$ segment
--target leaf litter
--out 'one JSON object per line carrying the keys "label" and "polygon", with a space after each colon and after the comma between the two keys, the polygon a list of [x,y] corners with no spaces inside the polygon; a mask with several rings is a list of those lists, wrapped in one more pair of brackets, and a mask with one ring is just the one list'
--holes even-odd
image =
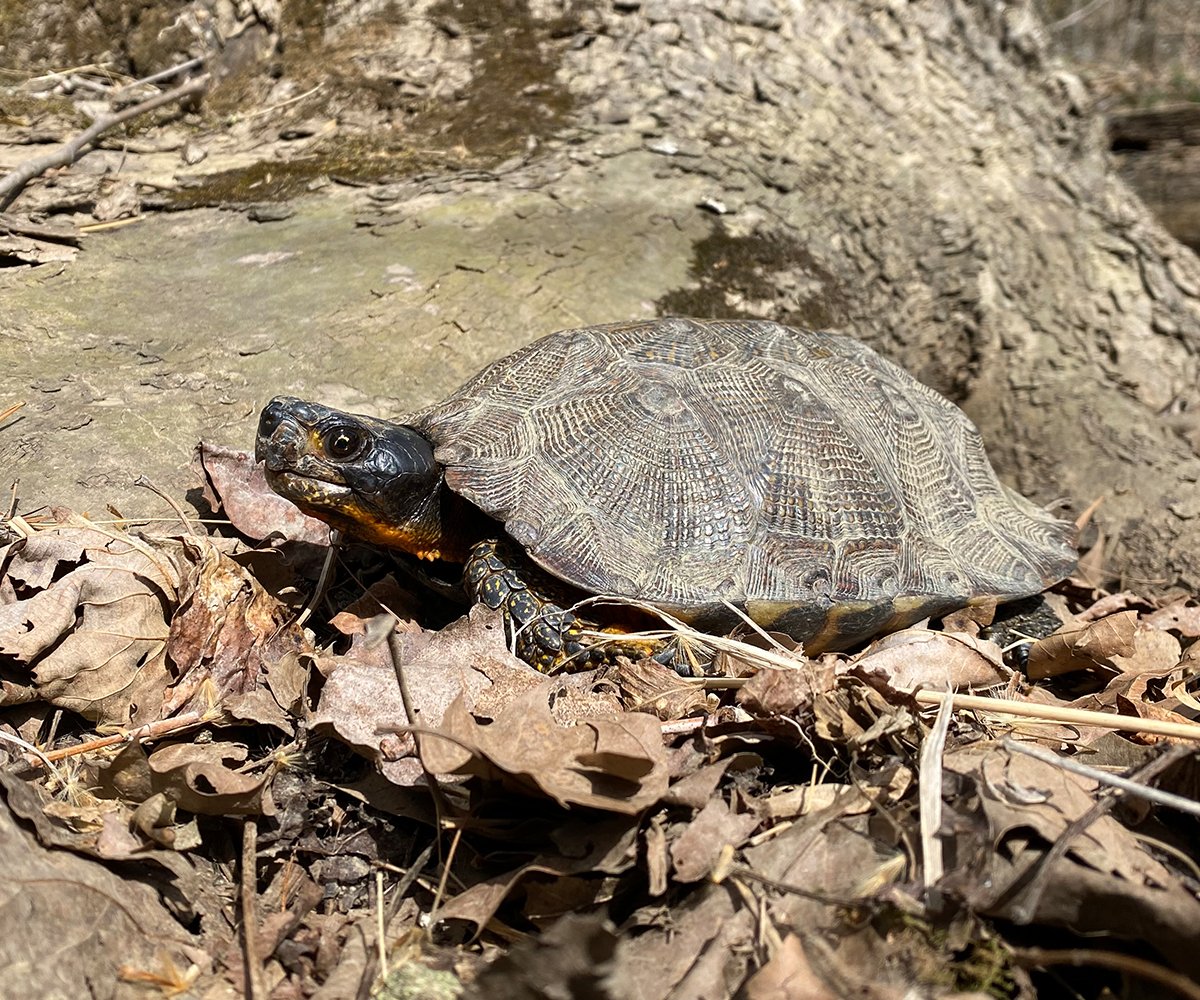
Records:
{"label": "leaf litter", "polygon": [[11,760],[0,776],[10,904],[0,992],[36,954],[63,995],[244,995],[247,981],[277,997],[419,996],[660,998],[902,996],[1200,995],[1198,823],[1200,707],[1200,602],[1188,595],[1158,605],[1134,593],[1107,594],[1082,577],[1054,588],[1037,629],[977,607],[882,638],[858,653],[809,657],[776,637],[684,638],[691,653],[714,653],[715,675],[688,680],[650,659],[556,678],[542,676],[511,655],[495,612],[447,608],[380,553],[343,548],[333,582],[319,584],[328,531],[282,507],[244,453],[201,445],[196,458],[212,506],[230,519],[220,535],[150,531],[57,511],[37,524],[14,517],[0,551],[0,735]]}

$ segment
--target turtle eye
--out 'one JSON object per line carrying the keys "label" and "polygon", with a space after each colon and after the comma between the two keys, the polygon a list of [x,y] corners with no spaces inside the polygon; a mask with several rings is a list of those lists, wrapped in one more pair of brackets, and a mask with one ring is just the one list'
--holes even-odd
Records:
{"label": "turtle eye", "polygon": [[323,437],[324,449],[329,457],[335,460],[346,460],[355,456],[363,447],[366,441],[366,434],[356,427],[344,425],[332,427]]}

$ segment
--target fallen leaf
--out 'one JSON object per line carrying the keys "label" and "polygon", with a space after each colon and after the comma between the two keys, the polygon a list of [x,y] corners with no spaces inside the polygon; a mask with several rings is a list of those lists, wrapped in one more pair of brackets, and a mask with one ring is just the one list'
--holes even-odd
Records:
{"label": "fallen leaf", "polygon": [[837,1000],[840,994],[834,993],[815,972],[809,962],[799,937],[790,932],[775,950],[768,962],[745,983],[743,995],[744,1000],[823,1000]]}
{"label": "fallen leaf", "polygon": [[1101,669],[1117,670],[1112,658],[1132,656],[1136,647],[1137,613],[1131,610],[1119,612],[1090,622],[1072,622],[1050,635],[1033,643],[1029,648],[1027,672],[1031,679],[1042,679],[1073,671]]}
{"label": "fallen leaf", "polygon": [[831,691],[836,681],[835,666],[828,657],[817,660],[798,661],[790,667],[763,666],[758,669],[738,692],[737,703],[753,713],[770,715],[789,716],[809,711],[815,693]]}
{"label": "fallen leaf", "polygon": [[739,848],[759,824],[759,816],[748,813],[736,813],[719,797],[711,798],[672,844],[670,853],[676,880],[682,882],[695,882],[705,877],[711,872],[722,852],[728,847]]}
{"label": "fallen leaf", "polygon": [[677,673],[651,658],[647,657],[635,662],[626,660],[619,665],[618,679],[625,707],[632,711],[649,712],[666,721],[704,713],[707,709],[707,703],[703,690],[696,685],[687,683]]}
{"label": "fallen leaf", "polygon": [[[493,678],[513,673],[542,682],[542,676],[508,652],[499,613],[477,605],[469,614],[436,633],[400,631],[397,648],[417,718],[411,722],[406,716],[385,632],[374,638],[364,629],[354,635],[350,651],[340,657],[329,654],[317,658],[319,666],[328,677],[309,725],[332,732],[357,750],[379,761],[386,777],[403,787],[423,783],[425,778],[411,741],[398,742],[393,734],[409,724],[432,730],[440,726],[448,706],[462,697],[470,707],[493,683]],[[400,755],[380,749],[385,742],[400,750]]]}
{"label": "fallen leaf", "polygon": [[777,788],[757,802],[757,810],[762,817],[773,820],[789,819],[836,806],[843,814],[850,815],[868,811],[874,807],[874,803],[860,787],[831,783],[807,786]]}
{"label": "fallen leaf", "polygon": [[591,873],[617,874],[629,870],[636,860],[638,833],[636,825],[614,817],[588,823],[585,839],[569,837],[572,854],[543,852],[529,863],[480,881],[446,902],[439,910],[439,917],[444,921],[463,920],[482,928],[489,922],[505,899],[526,876],[533,874],[569,876]]}
{"label": "fallen leaf", "polygon": [[1195,946],[1194,928],[1200,924],[1200,903],[1142,841],[1110,815],[1102,815],[1072,835],[1062,856],[1046,864],[1048,848],[1063,841],[1069,826],[1089,812],[1095,802],[1096,782],[1028,756],[985,746],[945,754],[944,773],[949,777],[942,794],[947,815],[941,828],[957,831],[953,855],[961,860],[939,883],[939,888],[981,912],[1023,925],[1032,923],[1069,928],[1075,933],[1097,932],[1149,942],[1180,971],[1190,976],[1200,975],[1200,955]]}
{"label": "fallen leaf", "polygon": [[180,675],[163,700],[164,717],[189,711],[224,711],[236,719],[271,725],[291,735],[295,732],[290,713],[298,711],[306,674],[299,657],[313,654],[313,644],[294,620],[292,610],[265,592],[249,572],[205,539],[184,539],[184,550],[195,565],[180,589],[182,603],[172,618],[167,649]]}
{"label": "fallen leaf", "polygon": [[1142,618],[1143,623],[1151,628],[1174,631],[1186,638],[1200,637],[1200,604],[1191,599],[1182,598]]}
{"label": "fallen leaf", "polygon": [[168,744],[149,753],[138,743],[128,744],[109,762],[98,770],[99,793],[138,803],[145,802],[162,793],[180,807],[194,813],[209,815],[272,815],[275,810],[268,791],[273,770],[269,764],[251,772],[245,770],[249,749],[241,744],[222,741],[203,744],[190,743]]}
{"label": "fallen leaf", "polygon": [[477,996],[498,998],[537,997],[557,997],[598,998],[613,996],[605,986],[618,936],[603,914],[566,914],[538,937],[525,937],[485,969],[476,981]]}
{"label": "fallen leaf", "polygon": [[247,452],[201,441],[196,447],[193,458],[193,469],[201,479],[205,498],[214,510],[223,510],[239,533],[258,542],[274,535],[286,541],[305,543],[324,549],[328,547],[330,529],[328,524],[304,514],[292,503],[273,491],[266,481],[262,466]]}
{"label": "fallen leaf", "polygon": [[940,690],[965,690],[992,687],[1008,682],[1012,672],[1004,665],[1000,648],[993,642],[976,638],[964,633],[946,633],[917,628],[908,628],[878,640],[850,662],[850,670],[857,676],[883,683],[890,689],[901,692],[911,692],[920,688]]}
{"label": "fallen leaf", "polygon": [[0,606],[0,657],[10,661],[10,676],[19,670],[29,679],[16,681],[7,696],[22,701],[34,697],[76,712],[100,724],[133,725],[159,720],[168,677],[166,665],[167,625],[181,581],[183,560],[177,545],[166,540],[151,541],[70,523],[39,531],[8,548],[3,574],[24,584],[21,598]]}
{"label": "fallen leaf", "polygon": [[432,773],[472,774],[492,778],[505,777],[528,792],[544,794],[563,806],[576,805],[633,815],[657,801],[667,789],[668,767],[658,720],[646,713],[626,713],[616,718],[586,720],[565,728],[557,724],[548,705],[558,682],[549,681],[518,697],[487,726],[481,726],[470,714],[460,697],[447,709],[439,730],[446,738],[424,738],[420,754]]}

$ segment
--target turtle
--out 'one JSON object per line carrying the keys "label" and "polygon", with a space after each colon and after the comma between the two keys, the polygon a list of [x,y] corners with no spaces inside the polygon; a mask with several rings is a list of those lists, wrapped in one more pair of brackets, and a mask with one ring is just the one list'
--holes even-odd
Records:
{"label": "turtle", "polygon": [[808,654],[847,649],[885,632],[983,601],[1005,602],[1037,593],[1070,573],[1077,560],[1072,527],[1000,482],[968,417],[953,403],[850,335],[791,327],[767,320],[659,318],[554,332],[488,365],[461,388],[401,423],[350,413],[287,396],[275,397],[261,412],[255,450],[273,490],[352,537],[454,565],[468,597],[501,610],[520,656],[541,670],[580,667],[645,649],[632,640],[595,645],[583,639],[590,624],[568,607],[583,594],[634,599],[711,632],[727,631],[742,618],[796,638]]}

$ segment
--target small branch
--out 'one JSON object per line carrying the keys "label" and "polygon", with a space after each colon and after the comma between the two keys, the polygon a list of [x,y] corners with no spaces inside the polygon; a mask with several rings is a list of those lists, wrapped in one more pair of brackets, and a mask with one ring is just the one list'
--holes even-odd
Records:
{"label": "small branch", "polygon": [[1012,948],[1013,959],[1024,968],[1068,965],[1076,967],[1103,967],[1133,975],[1163,987],[1188,1000],[1200,1000],[1200,986],[1187,977],[1142,958],[1126,954],[1088,949],[1045,950],[1038,948]]}
{"label": "small branch", "polygon": [[116,126],[162,106],[180,101],[205,90],[211,78],[205,74],[174,89],[160,94],[113,114],[100,116],[83,132],[53,152],[28,160],[6,176],[0,179],[0,211],[6,210],[30,181],[50,169],[70,165],[80,158],[103,133]]}
{"label": "small branch", "polygon": [[[1200,741],[1200,725],[1192,723],[1145,719],[1111,713],[960,694],[954,694],[953,699],[955,708],[979,710],[999,714],[1033,718],[1043,722],[1086,725],[1112,730],[1144,733]],[[940,705],[948,696],[945,692],[930,690],[919,690],[913,696],[918,703],[929,705]]]}
{"label": "small branch", "polygon": [[245,967],[245,995],[248,1000],[266,1000],[267,995],[264,986],[262,964],[258,949],[257,886],[256,866],[257,848],[257,825],[253,817],[247,817],[243,824],[240,889],[243,932],[243,952]]}
{"label": "small branch", "polygon": [[1008,751],[1024,754],[1081,776],[1118,789],[1157,804],[1176,809],[1200,818],[1200,804],[1194,800],[1142,784],[1136,781],[1090,767],[1074,760],[1034,746],[1021,744],[1007,737],[1001,744]]}
{"label": "small branch", "polygon": [[[52,762],[91,752],[111,746],[155,739],[203,723],[206,717],[203,713],[191,712],[180,716],[144,725],[136,729],[49,752],[43,756],[46,761]],[[42,759],[37,757],[32,758],[26,757],[30,764],[42,763]]]}
{"label": "small branch", "polygon": [[1086,19],[1107,4],[1110,0],[1093,0],[1070,14],[1046,26],[1050,32],[1056,32],[1064,30]]}
{"label": "small branch", "polygon": [[204,57],[197,57],[149,76],[133,81],[122,86],[115,92],[114,97],[119,97],[134,88],[139,86],[152,84],[181,75],[194,69],[200,68],[204,62]]}
{"label": "small branch", "polygon": [[77,246],[81,245],[82,237],[80,231],[73,227],[67,228],[50,226],[35,223],[25,218],[0,212],[0,231],[42,240],[48,242]]}
{"label": "small branch", "polygon": [[944,875],[943,843],[939,836],[942,823],[943,754],[950,723],[953,717],[954,699],[948,695],[939,706],[934,726],[925,739],[920,752],[919,779],[919,815],[922,861],[922,879],[925,890],[930,890]]}

